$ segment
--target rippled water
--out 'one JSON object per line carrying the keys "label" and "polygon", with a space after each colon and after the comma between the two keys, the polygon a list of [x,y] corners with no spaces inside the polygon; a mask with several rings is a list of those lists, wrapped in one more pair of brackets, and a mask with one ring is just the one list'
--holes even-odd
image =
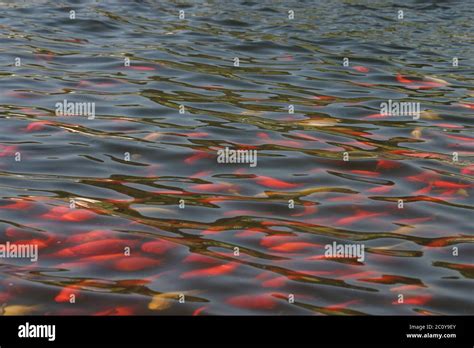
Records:
{"label": "rippled water", "polygon": [[[9,258],[0,259],[0,301],[4,314],[195,314],[414,314],[473,314],[473,212],[474,6],[473,1],[396,1],[338,0],[334,1],[117,1],[55,2],[7,1],[0,2],[0,242],[39,245],[39,262]],[[217,163],[217,150],[224,148],[258,150],[258,165]],[[390,100],[421,103],[421,118],[381,115],[380,103]],[[57,116],[55,104],[64,101],[96,103],[96,117]],[[325,246],[333,243],[365,245],[365,259],[324,257]],[[69,19],[69,10],[76,10],[76,20]],[[130,58],[131,67],[124,66],[124,58]],[[290,21],[288,10],[293,10],[296,17]],[[234,67],[234,58],[239,57],[240,67]],[[343,58],[349,58],[349,66],[343,66]],[[21,57],[21,67],[13,65]],[[130,247],[130,257],[123,254]]]}

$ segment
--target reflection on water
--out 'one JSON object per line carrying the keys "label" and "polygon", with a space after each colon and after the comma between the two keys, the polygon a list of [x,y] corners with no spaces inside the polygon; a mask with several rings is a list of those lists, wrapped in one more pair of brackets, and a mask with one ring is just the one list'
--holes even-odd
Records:
{"label": "reflection on water", "polygon": [[[157,314],[302,314],[307,315],[412,314],[473,314],[472,215],[473,176],[473,8],[469,2],[412,0],[402,5],[392,1],[213,1],[174,2],[2,2],[0,18],[0,189],[0,242],[38,245],[39,262],[10,258],[0,259],[0,300],[3,314],[83,314],[106,315]],[[217,151],[223,148],[258,151],[258,165],[216,163]],[[381,115],[380,104],[389,100],[419,103],[419,118]],[[64,101],[95,104],[95,117],[57,115],[55,105]],[[325,257],[326,245],[364,245],[364,259]],[[77,18],[68,18],[73,9]]]}

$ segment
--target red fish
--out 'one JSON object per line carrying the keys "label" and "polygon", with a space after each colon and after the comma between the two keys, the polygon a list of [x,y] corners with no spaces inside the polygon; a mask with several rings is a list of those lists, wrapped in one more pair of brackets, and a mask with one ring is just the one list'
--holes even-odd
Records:
{"label": "red fish", "polygon": [[422,217],[424,218],[419,218],[405,219],[397,220],[397,223],[402,224],[408,225],[412,225],[422,223],[429,221],[430,221],[434,218],[432,217]]}
{"label": "red fish", "polygon": [[43,130],[44,129],[46,125],[52,125],[53,123],[53,122],[43,120],[45,121],[38,121],[29,123],[25,130],[28,132],[39,131]]}
{"label": "red fish", "polygon": [[82,258],[79,261],[82,263],[94,263],[94,264],[106,262],[108,261],[120,259],[124,257],[124,253],[123,252],[121,253],[117,253],[100,255],[90,256]]}
{"label": "red fish", "polygon": [[277,302],[274,297],[271,296],[271,294],[263,294],[259,295],[242,295],[229,298],[226,302],[232,306],[247,309],[272,309],[277,306]]}
{"label": "red fish", "polygon": [[375,113],[377,114],[373,114],[363,117],[365,119],[375,119],[387,117],[388,116],[380,113]]}
{"label": "red fish", "polygon": [[200,171],[190,176],[192,178],[199,178],[206,177],[212,174],[212,171],[210,170],[203,170],[205,171]]}
{"label": "red fish", "polygon": [[474,138],[461,136],[454,135],[448,134],[444,134],[446,137],[465,142],[474,143]]}
{"label": "red fish", "polygon": [[175,190],[163,190],[161,191],[153,191],[151,192],[155,194],[170,195],[188,195],[189,193],[181,191]]}
{"label": "red fish", "polygon": [[11,200],[15,203],[13,203],[6,205],[0,206],[0,209],[15,210],[25,210],[30,209],[33,205],[32,203],[27,201],[21,200]]}
{"label": "red fish", "polygon": [[307,140],[315,141],[319,141],[320,140],[316,138],[307,134],[298,132],[299,133],[294,132],[293,134],[300,138]]}
{"label": "red fish", "polygon": [[157,241],[152,241],[144,243],[141,247],[141,249],[145,252],[159,255],[163,254],[169,250],[175,248],[177,245],[174,243],[170,242],[166,240],[161,240]]}
{"label": "red fish", "polygon": [[414,192],[413,194],[416,195],[425,195],[431,192],[432,190],[432,186],[431,184],[427,186]]}
{"label": "red fish", "polygon": [[134,66],[130,65],[132,66],[127,67],[128,69],[140,71],[153,71],[157,69],[152,67],[146,66]]}
{"label": "red fish", "polygon": [[461,184],[445,181],[437,180],[432,183],[433,186],[442,188],[453,189],[469,188],[473,186],[470,184]]}
{"label": "red fish", "polygon": [[351,67],[355,70],[363,73],[366,73],[370,71],[370,69],[366,67],[362,66],[353,66],[355,67]]}
{"label": "red fish", "polygon": [[257,135],[259,138],[266,139],[270,139],[270,136],[266,133],[262,132],[258,132],[260,133],[257,133]]}
{"label": "red fish", "polygon": [[464,128],[464,126],[460,125],[445,123],[436,123],[435,126],[445,128],[450,128],[455,129]]}
{"label": "red fish", "polygon": [[70,285],[72,286],[67,286],[62,289],[59,294],[55,297],[55,301],[58,302],[70,302],[71,298],[71,295],[73,295],[77,298],[79,294],[78,286],[76,285]]}
{"label": "red fish", "polygon": [[109,230],[93,230],[88,232],[76,234],[67,238],[65,243],[72,244],[85,243],[87,242],[104,239],[108,239],[113,237],[114,232]]}
{"label": "red fish", "polygon": [[203,151],[200,151],[186,158],[184,161],[187,164],[194,164],[195,162],[204,158],[211,158],[215,156]]}
{"label": "red fish", "polygon": [[372,188],[367,190],[367,192],[373,193],[377,193],[380,194],[389,192],[393,189],[394,185],[389,186],[385,185],[384,186],[380,186]]}
{"label": "red fish", "polygon": [[54,254],[58,257],[68,257],[89,256],[93,256],[99,254],[111,254],[123,252],[125,247],[132,247],[135,243],[134,241],[118,239],[109,239],[105,240],[101,240],[89,242],[71,247],[63,249]]}
{"label": "red fish", "polygon": [[14,155],[17,152],[18,148],[17,146],[9,146],[1,145],[0,143],[0,157],[5,157]]}
{"label": "red fish", "polygon": [[191,137],[196,138],[205,137],[209,136],[209,133],[203,132],[190,132],[186,133],[187,138],[188,137]]}
{"label": "red fish", "polygon": [[413,89],[429,89],[446,86],[446,82],[436,81],[416,81],[408,79],[404,77],[400,74],[397,74],[396,78],[398,82],[402,83],[406,85],[406,87]]}
{"label": "red fish", "polygon": [[228,190],[232,188],[233,186],[232,184],[224,183],[211,183],[207,184],[197,184],[190,187],[191,190],[195,191],[216,192],[220,192]]}
{"label": "red fish", "polygon": [[474,175],[474,165],[470,165],[470,166],[465,167],[461,169],[461,173],[465,175]]}
{"label": "red fish", "polygon": [[66,207],[57,206],[52,208],[49,212],[39,216],[44,219],[48,219],[60,221],[79,222],[89,220],[95,217],[96,215],[95,213],[86,209],[70,209]]}
{"label": "red fish", "polygon": [[399,303],[397,300],[392,302],[392,304],[397,305],[405,304],[416,305],[423,305],[429,302],[432,298],[432,296],[430,295],[423,295],[419,296],[412,297],[406,298],[404,298],[404,302],[403,303]]}
{"label": "red fish", "polygon": [[459,103],[461,104],[457,104],[459,105],[466,108],[473,109],[474,109],[474,103]]}
{"label": "red fish", "polygon": [[131,272],[143,270],[149,268],[155,267],[159,265],[162,261],[146,257],[138,256],[123,256],[123,258],[114,262],[114,267],[118,270],[123,271],[127,271]]}
{"label": "red fish", "polygon": [[205,306],[204,306],[197,308],[193,313],[193,314],[191,315],[196,316],[200,315],[203,311],[207,309],[207,307]]}
{"label": "red fish", "polygon": [[320,96],[315,96],[312,98],[319,100],[325,100],[329,101],[334,100],[337,98],[332,96],[318,95]]}
{"label": "red fish", "polygon": [[289,183],[281,180],[265,176],[256,176],[256,181],[259,185],[264,186],[269,188],[282,189],[286,189],[295,188],[303,185],[301,184]]}
{"label": "red fish", "polygon": [[267,231],[266,229],[258,228],[249,228],[245,230],[234,235],[237,237],[244,238],[248,237],[252,237],[259,234],[266,233]]}
{"label": "red fish", "polygon": [[404,77],[400,74],[397,74],[396,78],[398,82],[405,84],[410,84],[415,82],[412,80],[410,80]]}
{"label": "red fish", "polygon": [[412,291],[419,290],[425,288],[423,285],[414,284],[412,285],[404,285],[391,288],[390,291],[399,292]]}
{"label": "red fish", "polygon": [[303,203],[304,209],[304,211],[299,213],[293,214],[290,215],[296,217],[302,216],[305,216],[315,214],[317,211],[317,207],[316,203],[312,202],[305,202]]}
{"label": "red fish", "polygon": [[382,169],[393,169],[397,168],[401,166],[399,162],[388,160],[379,160],[378,159],[376,168],[377,170]]}
{"label": "red fish", "polygon": [[267,247],[271,247],[294,240],[296,236],[290,235],[271,235],[270,236],[266,236],[260,240],[260,245]]}
{"label": "red fish", "polygon": [[366,219],[384,215],[386,215],[386,213],[377,213],[362,211],[358,211],[355,215],[337,220],[336,223],[338,225],[347,225],[355,223]]}
{"label": "red fish", "polygon": [[231,273],[240,265],[234,262],[230,262],[230,263],[203,269],[195,270],[186,272],[181,275],[180,278],[185,279],[196,277],[200,277],[219,276]]}
{"label": "red fish", "polygon": [[276,246],[270,247],[270,250],[280,252],[292,252],[304,250],[310,248],[321,247],[322,245],[321,244],[317,244],[305,242],[287,242],[289,243],[284,243]]}
{"label": "red fish", "polygon": [[326,306],[325,309],[332,310],[339,310],[344,309],[350,306],[351,305],[356,304],[361,302],[361,300],[351,300],[349,301],[348,301],[332,305]]}
{"label": "red fish", "polygon": [[262,283],[262,286],[265,287],[270,287],[279,288],[285,286],[288,279],[286,276],[278,276],[278,277],[267,280]]}
{"label": "red fish", "polygon": [[209,235],[221,233],[223,231],[227,230],[227,227],[225,226],[212,226],[202,232],[203,235]]}

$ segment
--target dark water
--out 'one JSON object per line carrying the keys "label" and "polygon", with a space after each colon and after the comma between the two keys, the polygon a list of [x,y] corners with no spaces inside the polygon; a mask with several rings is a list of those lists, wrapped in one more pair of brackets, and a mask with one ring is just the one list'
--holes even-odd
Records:
{"label": "dark water", "polygon": [[[200,314],[349,314],[440,315],[474,313],[473,279],[474,91],[474,1],[465,1],[313,1],[116,1],[53,2],[9,1],[0,2],[0,243],[35,244],[40,248],[38,262],[11,258],[0,259],[0,300],[3,314]],[[217,163],[217,150],[225,147],[258,151],[258,165]],[[389,100],[420,103],[421,117],[381,116],[380,104]],[[364,245],[366,259],[324,258],[325,246],[334,243]],[[55,104],[64,101],[96,103],[95,118],[57,115]],[[69,19],[69,10],[76,10],[76,20]],[[131,59],[131,67],[124,67],[125,56]],[[348,67],[342,66],[345,56],[351,60]],[[293,10],[296,18],[289,20],[288,10]],[[239,57],[240,67],[234,67],[234,58]],[[13,65],[18,56],[22,66]],[[456,56],[460,66],[452,66]]]}

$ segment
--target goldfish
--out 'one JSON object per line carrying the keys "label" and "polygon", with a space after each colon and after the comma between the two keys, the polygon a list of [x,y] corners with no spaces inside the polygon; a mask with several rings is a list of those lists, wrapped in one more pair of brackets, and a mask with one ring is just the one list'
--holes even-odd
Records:
{"label": "goldfish", "polygon": [[279,276],[262,282],[262,287],[272,287],[277,288],[285,286],[286,283],[288,279],[286,276]]}
{"label": "goldfish", "polygon": [[78,286],[76,285],[71,285],[65,287],[61,289],[60,293],[55,297],[55,301],[58,302],[70,302],[71,298],[71,295],[75,295],[76,299],[79,294]]}
{"label": "goldfish", "polygon": [[310,248],[320,247],[322,246],[321,244],[317,244],[305,242],[286,242],[288,243],[284,243],[274,246],[270,247],[270,250],[280,252],[292,252],[299,251]]}
{"label": "goldfish", "polygon": [[152,241],[142,244],[141,248],[144,252],[149,253],[156,254],[160,255],[171,249],[176,247],[177,245],[174,243],[170,242],[166,240],[161,240],[157,241]]}
{"label": "goldfish", "polygon": [[337,99],[335,98],[337,97],[322,95],[317,95],[319,96],[315,96],[312,98],[319,100],[325,100],[329,101]]}
{"label": "goldfish", "polygon": [[135,244],[132,240],[112,239],[107,239],[105,240],[100,240],[88,242],[63,249],[57,252],[56,252],[55,256],[60,257],[68,257],[89,256],[93,256],[99,254],[111,254],[123,252],[125,247],[130,247]]}
{"label": "goldfish", "polygon": [[39,131],[43,130],[47,125],[53,125],[54,123],[50,121],[46,121],[45,120],[41,121],[37,121],[29,123],[25,130],[28,132]]}
{"label": "goldfish", "polygon": [[34,204],[28,201],[12,199],[12,203],[6,205],[0,206],[0,209],[15,210],[26,210],[32,207],[33,205]]}
{"label": "goldfish", "polygon": [[153,71],[157,69],[152,67],[146,66],[133,66],[131,65],[127,67],[128,69],[140,71]]}
{"label": "goldfish", "polygon": [[370,71],[370,69],[366,67],[362,66],[354,66],[351,68],[359,72],[366,73]]}
{"label": "goldfish", "polygon": [[14,155],[18,150],[18,147],[13,145],[11,146],[0,145],[0,157],[5,157]]}
{"label": "goldfish", "polygon": [[71,244],[85,243],[87,242],[104,239],[108,239],[113,237],[114,232],[109,230],[93,230],[87,232],[75,234],[71,236],[66,239],[66,243]]}
{"label": "goldfish", "polygon": [[350,306],[350,305],[357,304],[361,302],[361,300],[350,300],[345,302],[344,302],[327,306],[325,307],[324,308],[328,310],[338,310],[346,308]]}
{"label": "goldfish", "polygon": [[432,182],[432,184],[433,186],[443,188],[456,189],[465,188],[469,188],[473,186],[472,184],[462,184],[445,181],[439,180]]}
{"label": "goldfish", "polygon": [[290,235],[272,235],[264,237],[260,241],[260,245],[267,247],[271,247],[294,240],[296,236]]}
{"label": "goldfish", "polygon": [[143,270],[149,268],[155,267],[160,265],[161,261],[147,257],[139,256],[123,256],[123,258],[114,262],[114,268],[120,271],[127,271],[131,272]]}
{"label": "goldfish", "polygon": [[201,314],[203,311],[207,309],[207,306],[203,306],[198,308],[194,311],[193,310],[193,314],[191,315],[196,316],[197,316]]}
{"label": "goldfish", "polygon": [[206,184],[197,184],[190,187],[191,190],[196,191],[215,192],[219,192],[226,191],[231,189],[235,186],[234,185],[227,183],[210,183]]}
{"label": "goldfish", "polygon": [[383,185],[385,186],[378,186],[367,190],[367,192],[380,194],[384,193],[388,193],[389,192],[393,189],[393,185],[391,186]]}
{"label": "goldfish", "polygon": [[347,225],[355,223],[366,219],[384,215],[386,215],[386,213],[376,213],[364,211],[357,211],[355,215],[344,218],[342,218],[336,221],[337,226],[338,225]]}
{"label": "goldfish", "polygon": [[204,158],[210,158],[215,157],[211,154],[203,151],[199,151],[194,154],[186,158],[184,161],[187,164],[194,164],[195,162]]}
{"label": "goldfish", "polygon": [[430,77],[426,77],[426,80],[419,81],[411,80],[405,77],[400,74],[397,74],[396,79],[398,82],[402,83],[408,87],[406,88],[417,89],[430,89],[439,87],[443,87],[449,84],[447,83],[449,82],[439,79]]}
{"label": "goldfish", "polygon": [[302,184],[289,183],[281,180],[265,176],[257,176],[255,180],[257,184],[270,188],[283,189],[295,188],[296,187],[302,186]]}
{"label": "goldfish", "polygon": [[40,216],[41,218],[46,219],[61,221],[74,222],[79,222],[89,220],[95,217],[96,215],[95,213],[89,210],[85,209],[72,209],[65,207],[60,206],[56,206],[46,213]]}
{"label": "goldfish", "polygon": [[419,295],[421,296],[405,297],[403,303],[399,303],[398,301],[393,301],[392,304],[398,305],[402,304],[417,305],[423,305],[429,302],[432,298],[432,296],[430,295]]}
{"label": "goldfish", "polygon": [[474,165],[470,165],[470,166],[465,167],[460,170],[461,174],[468,175],[474,175]]}
{"label": "goldfish", "polygon": [[181,275],[180,278],[185,279],[196,277],[200,277],[219,276],[231,273],[239,266],[239,263],[233,262],[229,262],[231,263],[211,267],[203,269],[195,270],[186,272]]}
{"label": "goldfish", "polygon": [[474,109],[474,103],[461,103],[459,104],[458,105],[465,108]]}
{"label": "goldfish", "polygon": [[247,309],[272,309],[276,307],[277,301],[269,294],[262,294],[260,295],[244,295],[236,296],[229,298],[226,302],[232,306]]}

